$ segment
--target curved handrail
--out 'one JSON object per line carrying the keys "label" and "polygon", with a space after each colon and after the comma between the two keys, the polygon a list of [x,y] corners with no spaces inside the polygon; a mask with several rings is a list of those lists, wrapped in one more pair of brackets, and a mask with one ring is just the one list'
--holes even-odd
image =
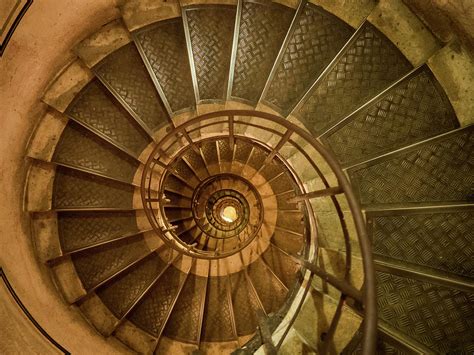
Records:
{"label": "curved handrail", "polygon": [[[292,134],[296,134],[309,144],[325,160],[337,179],[340,191],[345,194],[354,222],[360,248],[365,279],[363,286],[362,300],[364,307],[363,336],[363,353],[371,354],[375,353],[375,343],[377,327],[377,315],[374,265],[372,258],[371,244],[369,239],[360,205],[353,191],[350,183],[333,153],[320,143],[306,130],[282,118],[269,113],[249,110],[224,110],[200,115],[170,130],[157,144],[147,160],[142,176],[141,185],[141,195],[146,214],[156,232],[166,241],[161,228],[156,228],[152,222],[154,218],[153,208],[147,199],[147,192],[151,191],[151,180],[150,173],[157,163],[167,168],[166,163],[160,163],[160,158],[166,155],[166,151],[175,145],[181,137],[185,136],[190,144],[194,143],[189,137],[190,133],[213,125],[229,123],[229,125],[240,124],[252,126],[278,134],[282,139],[286,136],[286,144]],[[286,132],[282,133],[265,126],[234,120],[235,116],[251,117],[266,120],[277,124],[285,128]],[[335,192],[330,189],[306,193],[301,199],[306,201],[314,196],[329,196],[334,197]],[[228,117],[228,121],[219,121],[204,125],[200,125],[201,122],[220,117]],[[315,266],[308,263],[303,263],[304,267],[308,268],[312,274],[318,274]],[[350,250],[346,255],[346,262],[350,263]],[[164,149],[165,144],[175,137],[177,137]],[[186,129],[197,124],[197,127],[189,131]],[[271,153],[276,156],[280,147]],[[346,268],[345,281],[349,272]],[[345,297],[346,293],[342,292],[340,297]],[[230,132],[222,137],[227,137],[231,134]],[[337,324],[337,319],[334,323],[334,328]],[[167,233],[173,230],[166,230]],[[146,189],[148,179],[148,189]]]}

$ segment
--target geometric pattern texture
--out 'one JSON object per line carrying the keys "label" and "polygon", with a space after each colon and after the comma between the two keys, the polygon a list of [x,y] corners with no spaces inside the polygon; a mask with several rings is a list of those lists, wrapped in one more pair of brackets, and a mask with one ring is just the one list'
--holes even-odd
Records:
{"label": "geometric pattern texture", "polygon": [[85,173],[61,167],[57,167],[56,172],[54,185],[53,208],[58,209],[91,208],[89,209],[103,208],[132,209],[132,201],[134,190],[133,186],[128,185]]}
{"label": "geometric pattern texture", "polygon": [[199,100],[225,100],[232,46],[232,42],[236,12],[235,7],[216,5],[212,5],[212,7],[203,6],[186,10],[187,22],[190,36],[195,69],[199,91]]}
{"label": "geometric pattern texture", "polygon": [[474,297],[474,293],[468,293],[432,284],[426,282],[379,272],[376,274],[377,290],[377,298],[379,317],[398,330],[420,342],[438,353],[458,353],[474,353]]}
{"label": "geometric pattern texture", "polygon": [[104,86],[95,78],[83,89],[76,100],[74,100],[68,108],[67,113],[71,118],[86,126],[91,130],[109,140],[118,146],[131,152],[137,158],[150,141],[150,139],[129,114],[125,110],[110,94]]}
{"label": "geometric pattern texture", "polygon": [[126,106],[144,123],[149,130],[155,131],[162,125],[167,123],[168,117],[157,91],[153,83],[134,43],[130,43],[117,50],[105,58],[94,68],[94,72],[109,86],[114,93],[124,101]]}
{"label": "geometric pattern texture", "polygon": [[52,160],[57,163],[75,167],[122,181],[131,183],[139,165],[138,162],[88,130],[71,120],[64,130],[58,143]]}
{"label": "geometric pattern texture", "polygon": [[253,291],[249,287],[244,271],[241,271],[230,275],[232,302],[233,306],[236,311],[234,312],[235,316],[236,326],[238,335],[241,336],[252,334],[258,325],[257,312],[260,307],[255,295]]}
{"label": "geometric pattern texture", "polygon": [[166,322],[168,315],[172,308],[174,302],[177,298],[180,286],[185,276],[181,271],[171,265],[161,277],[158,281],[133,310],[128,317],[129,320],[144,330],[155,336],[159,336]]}
{"label": "geometric pattern texture", "polygon": [[296,278],[297,274],[296,273],[299,269],[299,264],[292,259],[288,256],[272,245],[262,254],[262,256],[267,265],[272,269],[275,274],[283,283],[289,289],[294,285]]}
{"label": "geometric pattern texture", "polygon": [[126,234],[138,233],[138,229],[134,212],[101,212],[97,211],[89,212],[84,211],[82,212],[58,212],[58,231],[62,250],[66,252],[70,251],[98,243],[108,241]]}
{"label": "geometric pattern texture", "polygon": [[350,26],[315,5],[307,3],[296,22],[295,27],[281,61],[272,80],[265,98],[265,102],[269,103],[286,116],[290,112],[317,77],[347,41],[353,31]]}
{"label": "geometric pattern texture", "polygon": [[367,160],[373,157],[439,134],[457,128],[459,124],[455,114],[444,92],[427,66],[423,66],[421,70],[392,89],[376,102],[370,105],[351,117],[344,126],[327,136],[325,140],[343,164],[363,159]]}
{"label": "geometric pattern texture", "polygon": [[474,279],[474,221],[474,211],[458,211],[450,213],[445,212],[386,216],[376,216],[372,217],[373,225],[373,251],[377,258],[381,259],[387,257],[416,265],[426,266],[435,269]]}
{"label": "geometric pattern texture", "polygon": [[203,341],[230,341],[235,340],[235,337],[232,324],[233,320],[232,317],[231,300],[229,299],[228,284],[229,281],[227,277],[209,277],[208,281],[207,292],[202,331],[202,336]]}
{"label": "geometric pattern texture", "polygon": [[387,38],[371,25],[366,22],[358,36],[333,67],[310,94],[301,107],[297,109],[296,114],[314,134],[322,133],[381,90],[385,88],[408,72],[411,68],[410,64],[399,51]]}
{"label": "geometric pattern texture", "polygon": [[267,314],[278,311],[279,307],[284,304],[284,301],[287,295],[287,292],[283,285],[282,285],[265,265],[261,259],[258,259],[248,266],[248,274],[260,300]]}
{"label": "geometric pattern texture", "polygon": [[145,255],[149,249],[144,241],[142,236],[119,241],[115,243],[94,248],[84,253],[80,252],[71,256],[73,262],[77,273],[85,289],[87,290],[95,286],[115,273],[124,269],[132,262]]}
{"label": "geometric pattern texture", "polygon": [[137,34],[136,38],[146,57],[158,81],[173,112],[193,107],[195,104],[195,99],[190,67],[187,55],[186,41],[183,27],[182,18],[177,18],[161,23]]}
{"label": "geometric pattern texture", "polygon": [[171,338],[187,342],[192,341],[190,340],[197,342],[200,320],[202,302],[206,292],[206,278],[201,277],[194,274],[190,274],[187,280],[172,312],[164,331],[164,335]]}
{"label": "geometric pattern texture", "polygon": [[137,265],[127,270],[119,276],[96,291],[97,295],[101,298],[102,301],[116,317],[120,319],[125,313],[142,294],[155,278],[156,278],[166,265],[157,254],[153,254],[142,261]]}
{"label": "geometric pattern texture", "polygon": [[234,74],[234,79],[232,91],[232,96],[246,100],[253,104],[256,104],[264,87],[271,69],[285,37],[294,14],[294,10],[288,7],[271,2],[262,4],[249,1],[243,2],[240,24],[240,28]]}
{"label": "geometric pattern texture", "polygon": [[382,203],[396,203],[450,201],[467,201],[472,199],[472,189],[474,185],[474,139],[472,126],[445,137],[393,155],[349,170],[352,182],[361,200],[364,205]]}

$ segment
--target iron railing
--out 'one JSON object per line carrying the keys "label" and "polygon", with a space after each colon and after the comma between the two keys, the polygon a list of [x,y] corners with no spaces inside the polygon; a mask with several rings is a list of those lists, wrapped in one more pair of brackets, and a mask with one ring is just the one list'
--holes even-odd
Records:
{"label": "iron railing", "polygon": [[[205,114],[194,118],[170,130],[156,145],[146,162],[141,181],[141,196],[146,214],[153,228],[166,244],[192,257],[213,259],[227,256],[206,253],[179,242],[172,224],[167,221],[163,208],[163,191],[153,187],[162,184],[164,176],[169,172],[171,163],[189,146],[196,146],[206,138],[221,139],[228,139],[232,148],[236,139],[248,140],[265,148],[269,154],[263,165],[276,157],[284,163],[301,189],[301,194],[294,198],[293,202],[301,203],[306,210],[309,220],[309,244],[304,256],[292,256],[302,265],[306,280],[306,284],[282,335],[276,344],[269,344],[271,349],[278,349],[296,319],[311,285],[312,276],[316,275],[340,291],[340,299],[320,350],[323,354],[335,333],[347,296],[362,305],[364,318],[362,323],[363,339],[363,350],[365,354],[374,354],[377,326],[375,276],[370,242],[361,208],[349,181],[334,155],[305,129],[289,121],[269,113],[249,110],[229,110]],[[345,272],[342,278],[329,274],[318,266],[316,262],[319,248],[318,232],[316,224],[316,216],[310,201],[316,198],[329,198],[338,217],[345,246]],[[349,282],[351,267],[351,240],[347,220],[336,195],[344,195],[353,220],[361,255],[364,275],[364,283],[360,291]],[[325,188],[312,190],[304,183],[309,172],[314,172]],[[305,167],[304,171],[294,169],[291,163],[292,157],[298,157]],[[331,175],[337,181],[336,186],[330,186]],[[266,336],[266,341],[273,341]]]}

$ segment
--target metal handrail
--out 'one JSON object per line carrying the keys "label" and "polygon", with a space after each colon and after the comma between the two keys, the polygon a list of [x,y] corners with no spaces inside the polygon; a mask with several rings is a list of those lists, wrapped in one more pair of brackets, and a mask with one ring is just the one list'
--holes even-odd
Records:
{"label": "metal handrail", "polygon": [[[222,138],[227,137],[233,140],[234,136],[228,136],[235,131],[230,126],[239,124],[251,126],[279,135],[282,139],[269,155],[273,156],[280,155],[278,151],[284,143],[289,142],[304,155],[322,178],[328,189],[314,192],[307,192],[298,198],[305,202],[305,206],[310,209],[309,199],[320,196],[331,196],[337,208],[337,201],[333,195],[337,193],[344,193],[353,218],[360,248],[365,279],[362,292],[362,300],[364,308],[363,333],[363,352],[367,354],[374,354],[377,326],[376,292],[375,287],[375,275],[370,242],[360,205],[353,191],[350,183],[333,153],[325,147],[304,129],[284,119],[269,113],[249,110],[226,110],[200,115],[174,128],[157,144],[146,162],[141,181],[141,196],[146,214],[156,233],[169,245],[176,248],[175,242],[170,242],[164,234],[161,227],[155,226],[156,218],[150,196],[153,170],[157,164],[167,170],[170,157],[178,154],[185,145],[174,152],[169,152],[170,148],[175,149],[178,144],[181,136],[199,132],[203,126],[209,127],[227,122],[229,127],[229,134],[216,134],[213,138]],[[289,139],[294,134],[298,135],[317,152],[325,161],[337,179],[339,185],[335,188],[331,188],[313,160],[296,142]],[[350,286],[347,281],[350,269],[350,245],[344,220],[338,208],[338,215],[343,228],[346,247],[346,271],[343,282],[345,286]],[[265,120],[284,128],[284,133],[261,124],[246,122],[235,117],[247,117],[260,119],[262,124]],[[315,273],[321,276],[321,272],[311,267],[307,260],[301,264],[311,272],[311,277]],[[226,121],[221,120],[201,125],[201,122],[219,117],[228,117]],[[304,296],[297,307],[297,312],[290,321],[290,326],[294,322],[304,300]],[[342,307],[345,296],[352,296],[341,291],[341,295],[338,310]],[[338,317],[334,316],[330,328],[336,328]],[[179,251],[185,253],[190,250],[185,247]],[[166,233],[172,233],[172,228],[165,228]],[[308,284],[303,296],[308,294]],[[326,277],[326,281],[331,282],[331,277]],[[165,217],[161,222],[167,223]],[[283,343],[281,338],[278,347]],[[285,137],[287,142],[281,143]],[[165,149],[165,143],[169,143]],[[160,161],[163,157],[166,161]],[[350,287],[351,293],[355,294]]]}

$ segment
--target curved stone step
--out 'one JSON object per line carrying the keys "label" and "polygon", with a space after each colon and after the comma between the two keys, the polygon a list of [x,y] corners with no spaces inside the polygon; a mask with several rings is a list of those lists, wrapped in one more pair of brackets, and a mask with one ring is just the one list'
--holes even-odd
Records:
{"label": "curved stone step", "polygon": [[236,21],[237,25],[235,30],[239,32],[234,34],[233,65],[230,71],[229,91],[227,97],[241,100],[255,106],[260,98],[275,60],[279,52],[295,12],[292,8],[273,2],[256,2],[243,0],[239,4]]}

